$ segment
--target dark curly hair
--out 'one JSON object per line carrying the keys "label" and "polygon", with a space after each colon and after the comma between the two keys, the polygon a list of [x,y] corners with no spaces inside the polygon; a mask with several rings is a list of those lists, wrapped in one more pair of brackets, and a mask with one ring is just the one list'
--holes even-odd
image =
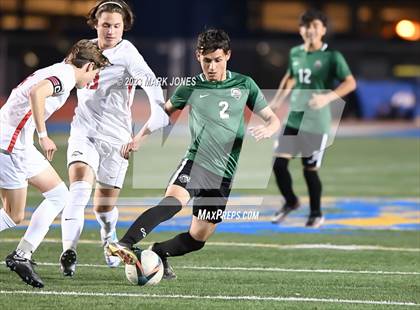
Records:
{"label": "dark curly hair", "polygon": [[231,50],[230,43],[230,39],[228,35],[224,30],[220,29],[210,28],[199,34],[197,42],[197,48],[196,46],[197,51],[205,55],[206,54],[213,52],[218,49],[222,49],[226,53]]}

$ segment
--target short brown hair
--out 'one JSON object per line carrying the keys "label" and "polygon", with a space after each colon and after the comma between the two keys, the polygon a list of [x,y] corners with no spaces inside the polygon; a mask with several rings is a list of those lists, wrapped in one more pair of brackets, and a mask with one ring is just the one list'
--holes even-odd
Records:
{"label": "short brown hair", "polygon": [[122,16],[124,24],[124,31],[130,30],[134,22],[134,15],[130,7],[127,3],[122,0],[102,0],[97,3],[95,7],[90,10],[87,16],[87,24],[92,28],[97,27],[98,20],[102,13],[105,12],[116,13],[120,13]]}
{"label": "short brown hair", "polygon": [[109,65],[110,63],[107,57],[103,55],[101,51],[96,43],[85,39],[83,39],[74,44],[71,49],[67,57],[66,58],[66,62],[72,64],[78,68],[80,68],[87,63],[93,62],[96,70],[98,68],[100,69]]}

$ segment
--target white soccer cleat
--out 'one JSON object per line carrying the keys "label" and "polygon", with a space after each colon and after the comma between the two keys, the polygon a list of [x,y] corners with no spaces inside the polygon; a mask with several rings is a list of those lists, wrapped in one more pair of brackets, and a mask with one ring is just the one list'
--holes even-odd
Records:
{"label": "white soccer cleat", "polygon": [[101,230],[101,238],[103,243],[104,251],[104,256],[106,264],[111,268],[115,268],[119,266],[121,262],[121,261],[120,257],[111,255],[108,250],[107,247],[109,243],[114,243],[118,241],[116,234],[116,230],[112,233],[111,238],[104,238],[104,233],[102,229]]}
{"label": "white soccer cleat", "polygon": [[119,243],[120,242],[117,242],[113,243],[109,243],[104,247],[107,251],[109,256],[114,256],[118,257],[126,264],[130,265],[134,265],[137,263],[138,259],[137,255],[133,252],[133,250],[126,246]]}
{"label": "white soccer cleat", "polygon": [[108,251],[106,247],[104,247],[104,257],[107,265],[111,268],[115,268],[119,266],[121,262],[121,259],[117,256],[115,256],[109,255]]}

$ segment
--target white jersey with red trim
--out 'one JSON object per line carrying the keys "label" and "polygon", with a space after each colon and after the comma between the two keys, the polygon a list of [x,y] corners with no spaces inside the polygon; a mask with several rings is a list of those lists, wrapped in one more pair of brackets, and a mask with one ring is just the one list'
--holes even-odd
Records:
{"label": "white jersey with red trim", "polygon": [[75,73],[73,67],[69,64],[62,62],[38,70],[29,76],[14,89],[12,91],[8,99],[4,105],[0,110],[0,148],[10,153],[14,150],[23,150],[29,144],[33,144],[33,136],[35,129],[35,124],[33,120],[29,99],[31,88],[39,82],[46,79],[52,83],[54,88],[54,94],[46,99],[44,118],[46,120],[57,110],[64,105],[71,91],[75,86]]}
{"label": "white jersey with red trim", "polygon": [[136,48],[132,43],[126,40],[122,40],[114,47],[103,51],[104,55],[108,58],[112,65],[107,67],[100,71],[93,82],[85,88],[77,90],[78,104],[71,126],[71,136],[82,136],[96,138],[118,144],[128,143],[132,137],[132,123],[131,108],[134,97],[136,83],[142,86],[148,97],[151,109],[151,115],[148,122],[149,130],[154,130],[166,126],[170,120],[162,108],[164,101],[162,90],[156,79],[155,75]]}

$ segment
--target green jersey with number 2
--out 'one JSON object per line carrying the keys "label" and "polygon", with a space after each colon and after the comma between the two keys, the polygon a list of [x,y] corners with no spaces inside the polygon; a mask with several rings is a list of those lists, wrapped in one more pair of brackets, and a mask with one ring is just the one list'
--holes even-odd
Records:
{"label": "green jersey with number 2", "polygon": [[257,112],[268,106],[260,89],[250,77],[233,72],[227,70],[227,79],[219,82],[207,81],[203,73],[193,79],[195,83],[179,86],[170,99],[174,107],[182,110],[186,105],[190,105],[189,120],[189,125],[191,136],[191,143],[185,157],[190,159],[201,166],[218,175],[225,177],[232,178],[236,169],[245,132],[245,123],[244,112],[247,105],[252,112]]}

